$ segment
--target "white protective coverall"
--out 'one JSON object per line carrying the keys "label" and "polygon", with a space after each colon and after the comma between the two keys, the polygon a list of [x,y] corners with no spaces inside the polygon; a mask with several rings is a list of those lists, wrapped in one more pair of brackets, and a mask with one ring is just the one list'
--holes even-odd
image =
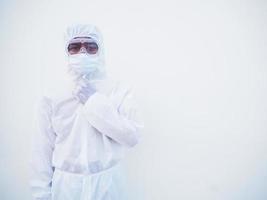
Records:
{"label": "white protective coverall", "polygon": [[[136,145],[140,137],[140,131],[143,126],[142,122],[137,118],[137,107],[133,97],[132,89],[120,82],[112,80],[106,77],[104,66],[103,41],[102,37],[98,29],[92,25],[75,25],[68,28],[66,34],[66,47],[71,39],[75,37],[92,37],[98,42],[99,48],[98,60],[99,65],[97,71],[89,76],[90,84],[96,90],[85,103],[81,103],[72,91],[65,91],[58,95],[52,96],[43,96],[40,101],[37,112],[38,122],[38,129],[34,134],[32,142],[32,154],[30,162],[30,183],[33,199],[38,200],[126,200],[123,180],[121,176],[121,167],[120,163],[127,149]],[[73,82],[78,85],[79,79],[78,75],[74,73],[70,69],[69,74],[74,77]]]}

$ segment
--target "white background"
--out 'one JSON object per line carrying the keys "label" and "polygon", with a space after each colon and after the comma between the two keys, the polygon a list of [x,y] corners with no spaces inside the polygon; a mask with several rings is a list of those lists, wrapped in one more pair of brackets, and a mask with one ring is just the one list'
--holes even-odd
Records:
{"label": "white background", "polygon": [[46,87],[58,85],[58,80],[64,77],[63,72],[66,66],[63,42],[63,34],[66,26],[75,22],[96,24],[103,33],[104,37],[107,67],[110,74],[115,78],[134,85],[145,125],[142,141],[130,151],[125,162],[129,173],[129,184],[132,188],[132,199],[140,200],[267,200],[267,194],[267,52],[267,2],[263,0],[187,1],[146,1],[142,0],[128,1],[85,1],[77,0],[69,2],[62,0],[23,1],[1,0],[0,5],[0,85],[1,89],[0,108],[0,135],[0,200],[27,200],[31,198],[28,186],[28,162],[30,151],[29,147],[34,125],[32,119],[35,103]]}

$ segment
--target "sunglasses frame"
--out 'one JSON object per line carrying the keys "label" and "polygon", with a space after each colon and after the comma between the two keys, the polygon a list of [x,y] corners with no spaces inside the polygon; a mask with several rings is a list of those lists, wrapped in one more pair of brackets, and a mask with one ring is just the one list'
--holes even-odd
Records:
{"label": "sunglasses frame", "polygon": [[[87,53],[91,55],[95,55],[98,54],[99,50],[99,45],[97,41],[90,37],[76,37],[71,40],[69,42],[67,46],[67,49],[66,49],[69,55],[73,55],[78,54],[81,50],[82,46],[83,47],[86,49],[84,45],[84,43],[95,43],[97,45],[97,49],[96,53],[91,53],[86,50],[86,54]],[[69,48],[69,47],[71,44],[75,44],[76,43],[80,43],[81,47],[80,48],[77,52],[78,53],[70,53]]]}

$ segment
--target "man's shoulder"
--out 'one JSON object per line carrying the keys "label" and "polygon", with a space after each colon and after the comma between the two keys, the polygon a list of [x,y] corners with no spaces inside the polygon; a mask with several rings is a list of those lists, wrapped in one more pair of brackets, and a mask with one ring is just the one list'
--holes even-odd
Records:
{"label": "man's shoulder", "polygon": [[62,104],[62,102],[67,102],[75,100],[75,98],[72,94],[72,90],[68,87],[64,87],[60,88],[55,87],[54,89],[43,91],[42,95],[40,96],[40,100],[38,100],[42,103],[45,102],[49,104],[53,107],[55,107],[58,105]]}

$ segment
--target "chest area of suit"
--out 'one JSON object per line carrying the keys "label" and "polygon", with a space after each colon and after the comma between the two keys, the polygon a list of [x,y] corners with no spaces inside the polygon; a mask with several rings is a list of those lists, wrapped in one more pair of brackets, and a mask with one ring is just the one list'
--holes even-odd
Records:
{"label": "chest area of suit", "polygon": [[74,125],[81,122],[84,117],[81,111],[83,105],[76,101],[72,101],[70,102],[65,102],[60,104],[56,106],[53,113],[52,122],[53,129],[54,129],[57,135],[66,135],[72,130]]}

